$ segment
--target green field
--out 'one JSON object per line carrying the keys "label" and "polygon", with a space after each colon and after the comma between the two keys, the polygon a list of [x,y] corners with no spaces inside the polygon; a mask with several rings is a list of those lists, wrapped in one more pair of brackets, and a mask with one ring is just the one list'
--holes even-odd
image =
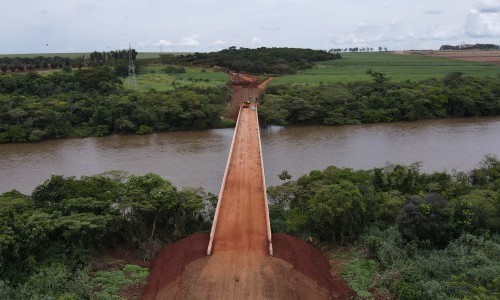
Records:
{"label": "green field", "polygon": [[126,87],[135,89],[139,91],[148,91],[153,89],[159,91],[171,90],[176,87],[185,86],[208,87],[216,87],[224,85],[229,81],[228,74],[223,72],[216,72],[210,69],[192,68],[186,68],[186,73],[168,74],[163,73],[164,65],[152,65],[144,68],[136,77],[136,85],[129,85],[126,79],[124,81]]}
{"label": "green field", "polygon": [[443,58],[427,57],[415,55],[401,55],[389,53],[346,53],[342,55],[342,59],[318,63],[316,67],[299,72],[295,75],[282,76],[271,82],[271,85],[288,84],[307,84],[316,85],[321,83],[336,82],[342,82],[366,80],[371,80],[371,76],[365,73],[368,69],[388,75],[391,81],[401,82],[406,80],[415,81],[431,78],[441,78],[451,72],[461,72],[466,75],[475,76],[496,76],[500,75],[500,65],[485,63],[460,61],[452,59]]}

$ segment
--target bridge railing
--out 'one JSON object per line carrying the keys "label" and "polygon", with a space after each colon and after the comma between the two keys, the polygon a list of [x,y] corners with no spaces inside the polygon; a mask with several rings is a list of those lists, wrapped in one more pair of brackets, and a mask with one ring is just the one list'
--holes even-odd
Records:
{"label": "bridge railing", "polygon": [[211,230],[209,242],[207,250],[207,255],[211,255],[214,237],[218,221],[219,212],[226,183],[227,176],[229,168],[231,161],[235,139],[239,126],[239,115],[240,117],[242,107],[240,105],[240,108],[235,128],[228,158],[220,191],[217,204],[215,213]]}
{"label": "bridge railing", "polygon": [[262,150],[261,139],[259,121],[258,116],[257,105],[255,105],[256,111],[255,111],[257,119],[257,128],[259,147],[261,163],[262,180],[264,191],[265,206],[265,210],[267,226],[267,235],[269,247],[269,253],[272,257],[273,255],[272,235],[270,223],[269,209],[269,205],[267,195],[267,191],[266,184],[264,167]]}

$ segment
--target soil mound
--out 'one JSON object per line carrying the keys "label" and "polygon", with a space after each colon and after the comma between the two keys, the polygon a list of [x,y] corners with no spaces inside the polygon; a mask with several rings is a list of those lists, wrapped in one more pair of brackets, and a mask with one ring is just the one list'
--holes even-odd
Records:
{"label": "soil mound", "polygon": [[276,233],[272,235],[274,253],[274,257],[279,258],[289,263],[298,271],[304,274],[316,282],[321,287],[325,288],[332,294],[332,298],[337,299],[349,299],[355,295],[353,291],[349,287],[345,281],[338,277],[331,275],[330,270],[329,262],[322,252],[322,251],[306,242],[295,237],[286,234]]}
{"label": "soil mound", "polygon": [[193,261],[206,256],[206,252],[209,240],[209,234],[194,234],[177,241],[165,247],[157,256],[151,265],[148,283],[142,295],[142,299],[155,299],[158,291],[165,287],[182,275],[187,265]]}
{"label": "soil mound", "polygon": [[[265,289],[267,295],[273,295],[279,297],[286,295],[291,299],[290,294],[297,296],[313,296],[317,298],[350,299],[355,294],[341,278],[331,276],[329,268],[329,262],[321,251],[313,246],[297,238],[284,234],[273,234],[274,258],[270,257],[254,272],[248,272],[250,277],[256,276],[267,279],[263,281],[269,286]],[[206,251],[209,239],[209,234],[194,234],[169,245],[162,250],[151,265],[150,273],[147,286],[142,294],[142,299],[160,299],[175,298],[179,299],[196,298],[201,295],[209,296],[213,293],[207,284],[214,284],[214,281],[223,281],[224,273],[230,273],[225,270],[217,275],[211,273],[209,281],[204,275],[202,270],[206,268],[206,264],[226,265],[221,260],[234,260],[223,254],[225,258],[210,256],[206,256]],[[298,276],[293,270],[302,273],[304,277]],[[330,293],[329,297],[324,294],[321,290]],[[283,264],[278,263],[275,259],[283,260]],[[316,283],[320,290],[314,288]],[[236,260],[242,260],[241,255]],[[215,276],[220,280],[215,280]]]}

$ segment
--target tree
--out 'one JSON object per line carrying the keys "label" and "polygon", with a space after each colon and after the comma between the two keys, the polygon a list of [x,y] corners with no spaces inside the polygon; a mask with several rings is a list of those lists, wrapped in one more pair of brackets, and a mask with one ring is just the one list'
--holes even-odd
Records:
{"label": "tree", "polygon": [[387,77],[387,75],[380,72],[376,72],[371,70],[373,69],[368,69],[366,73],[372,76],[373,79],[377,84],[381,84],[385,82],[389,81],[389,77]]}
{"label": "tree", "polygon": [[442,197],[437,194],[427,194],[423,197],[415,196],[410,197],[396,218],[396,222],[400,230],[405,238],[419,242],[423,245],[434,245],[440,247],[445,247],[452,237],[452,228],[451,223],[453,212],[451,205]]}
{"label": "tree", "polygon": [[287,170],[283,170],[281,174],[278,175],[279,178],[284,181],[286,180],[290,180],[292,177]]}
{"label": "tree", "polygon": [[89,91],[93,90],[100,93],[109,93],[117,89],[122,83],[120,79],[114,75],[109,67],[98,67],[94,68],[77,70],[74,75],[75,79],[81,86],[85,91]]}
{"label": "tree", "polygon": [[311,232],[318,235],[324,240],[338,242],[342,245],[346,242],[354,240],[361,232],[364,227],[367,207],[363,200],[362,194],[357,187],[350,182],[346,181],[340,181],[340,183],[322,187],[309,201]]}

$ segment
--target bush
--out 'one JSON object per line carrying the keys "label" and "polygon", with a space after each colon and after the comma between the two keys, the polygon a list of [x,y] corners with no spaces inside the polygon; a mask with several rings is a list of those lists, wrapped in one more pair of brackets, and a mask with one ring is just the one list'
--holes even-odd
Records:
{"label": "bush", "polygon": [[124,299],[118,294],[127,288],[138,285],[141,285],[145,283],[148,275],[149,274],[148,269],[133,265],[126,265],[122,270],[114,271],[103,271],[97,272],[91,283],[95,292],[96,299]]}
{"label": "bush", "polygon": [[152,133],[153,131],[153,129],[149,126],[145,125],[141,125],[137,131],[136,130],[136,134],[141,135],[147,135]]}
{"label": "bush", "polygon": [[171,74],[186,73],[186,69],[184,67],[172,65],[170,65],[163,69],[163,72],[167,74]]}
{"label": "bush", "polygon": [[371,294],[369,290],[372,284],[372,278],[375,273],[375,268],[376,264],[373,260],[357,258],[352,260],[343,268],[342,273],[343,278],[347,281],[349,285],[356,293],[358,297],[363,298],[371,298]]}
{"label": "bush", "polygon": [[109,130],[108,126],[104,125],[99,125],[96,127],[96,131],[95,134],[97,137],[101,137],[109,135]]}
{"label": "bush", "polygon": [[428,194],[423,197],[415,196],[411,196],[403,208],[398,215],[396,221],[399,228],[405,238],[419,242],[423,245],[434,245],[442,247],[446,246],[452,237],[452,232],[451,223],[453,212],[451,205],[442,197],[437,194]]}

